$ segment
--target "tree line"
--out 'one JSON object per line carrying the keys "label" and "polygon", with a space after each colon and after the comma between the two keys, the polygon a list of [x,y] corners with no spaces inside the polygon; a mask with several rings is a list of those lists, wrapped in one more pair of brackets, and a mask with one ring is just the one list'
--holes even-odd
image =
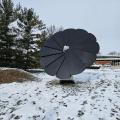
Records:
{"label": "tree line", "polygon": [[58,28],[57,28],[53,25],[48,28],[46,28],[46,26],[36,13],[35,13],[34,9],[30,8],[31,9],[26,8],[22,8],[20,4],[15,6],[12,0],[1,0],[0,3],[0,67],[12,67],[24,69],[37,68],[41,67],[40,66],[40,57],[39,52],[41,47],[46,39],[56,32],[59,31],[63,29],[62,27]]}

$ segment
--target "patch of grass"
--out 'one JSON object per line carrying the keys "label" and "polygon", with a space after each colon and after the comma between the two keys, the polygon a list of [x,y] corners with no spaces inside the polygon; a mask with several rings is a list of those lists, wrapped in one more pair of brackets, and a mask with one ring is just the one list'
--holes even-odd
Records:
{"label": "patch of grass", "polygon": [[[67,80],[66,82],[65,80],[63,81],[63,80],[52,80],[47,83],[47,86],[51,86],[52,87],[52,86],[66,86],[66,87],[73,87],[76,86],[75,82],[71,82],[71,80],[70,80],[69,81]],[[64,81],[65,81],[65,82]]]}
{"label": "patch of grass", "polygon": [[3,83],[19,82],[25,81],[28,80],[35,80],[35,77],[31,74],[23,70],[12,68],[9,68],[5,69],[0,69],[0,84]]}
{"label": "patch of grass", "polygon": [[67,93],[65,94],[67,95],[63,96],[64,98],[70,95],[76,95],[80,92],[85,92],[86,88],[85,89],[83,85],[82,87],[82,84],[74,83],[75,84],[71,83],[66,84],[68,83],[62,84],[61,85],[60,80],[52,80],[48,82],[47,81],[46,87],[50,89],[60,88],[58,89],[62,90],[63,93]]}
{"label": "patch of grass", "polygon": [[52,81],[48,81],[46,84],[46,85],[48,88],[54,86],[59,86],[60,84],[58,80],[50,80]]}

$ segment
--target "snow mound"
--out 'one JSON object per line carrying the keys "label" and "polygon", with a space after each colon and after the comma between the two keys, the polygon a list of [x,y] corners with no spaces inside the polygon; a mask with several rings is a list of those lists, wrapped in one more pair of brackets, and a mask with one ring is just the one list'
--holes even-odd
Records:
{"label": "snow mound", "polygon": [[20,82],[28,80],[34,80],[35,78],[33,75],[23,70],[14,68],[6,68],[2,67],[4,68],[0,68],[0,83],[8,83],[15,82],[19,81]]}

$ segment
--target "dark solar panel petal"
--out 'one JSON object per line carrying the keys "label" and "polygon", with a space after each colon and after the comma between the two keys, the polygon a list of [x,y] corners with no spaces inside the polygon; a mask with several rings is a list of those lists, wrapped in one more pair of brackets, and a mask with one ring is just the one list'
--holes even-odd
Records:
{"label": "dark solar panel petal", "polygon": [[45,56],[54,55],[52,54],[62,53],[62,51],[54,49],[54,48],[47,47],[43,47],[40,51],[40,53],[41,57]]}
{"label": "dark solar panel petal", "polygon": [[83,71],[86,67],[86,65],[80,60],[79,60],[78,56],[74,54],[74,53],[70,48],[67,52],[66,50],[66,59],[65,59],[67,64],[69,65],[69,70],[71,74],[77,74]]}
{"label": "dark solar panel petal", "polygon": [[93,34],[89,33],[89,41],[94,42],[96,42],[96,38]]}
{"label": "dark solar panel petal", "polygon": [[59,68],[57,73],[56,74],[57,77],[61,79],[66,79],[71,77],[71,75],[69,69],[69,65],[66,60],[66,57],[63,62]]}
{"label": "dark solar panel petal", "polygon": [[56,33],[52,36],[55,38],[55,42],[61,47],[59,48],[63,48],[63,47],[65,44],[64,36],[62,31]]}
{"label": "dark solar panel petal", "polygon": [[[90,40],[87,41],[87,42],[81,45],[79,43],[75,44],[73,42],[73,45],[69,47],[71,47],[71,49],[78,49],[82,51],[89,52],[92,54],[97,54],[99,51],[99,46],[97,42],[90,42]],[[86,45],[86,43],[87,43],[87,44]],[[93,48],[94,48],[94,49],[93,50]]]}
{"label": "dark solar panel petal", "polygon": [[80,29],[81,30],[76,29],[78,30],[70,30],[72,31],[69,38],[68,37],[69,41],[68,40],[67,45],[72,46],[77,46],[75,45],[79,46],[78,45],[80,46],[86,41],[89,36],[87,31],[83,31]]}
{"label": "dark solar panel petal", "polygon": [[54,62],[53,62],[47,66],[45,68],[45,72],[48,73],[48,74],[53,76],[54,74],[55,76],[58,70],[61,65],[62,63],[63,65],[64,60],[64,56],[63,55],[58,58],[60,59],[58,59]]}
{"label": "dark solar panel petal", "polygon": [[61,50],[62,52],[62,48],[55,42],[55,38],[53,37],[51,37],[45,42],[44,47],[46,46],[57,50]]}
{"label": "dark solar panel petal", "polygon": [[92,54],[97,54],[99,50],[99,46],[97,42],[93,43],[85,44],[81,47],[83,47],[82,50],[88,52],[90,52]]}
{"label": "dark solar panel petal", "polygon": [[74,49],[73,51],[74,53],[81,62],[87,66],[85,67],[91,66],[89,65],[93,64],[96,59],[96,55],[92,54],[88,52],[82,51],[78,49]]}
{"label": "dark solar panel petal", "polygon": [[[80,61],[77,57],[78,56],[75,56],[69,49],[65,54],[65,59],[63,63],[58,71],[57,76],[62,79],[64,78],[68,78],[68,75],[70,77],[72,75],[82,72],[86,67],[86,65]],[[60,77],[61,76],[63,77]]]}
{"label": "dark solar panel petal", "polygon": [[60,58],[63,54],[64,53],[60,54],[62,53],[58,54],[57,54],[44,57],[41,57],[40,62],[43,67],[45,67],[50,64],[51,64],[57,60],[59,59],[59,56]]}

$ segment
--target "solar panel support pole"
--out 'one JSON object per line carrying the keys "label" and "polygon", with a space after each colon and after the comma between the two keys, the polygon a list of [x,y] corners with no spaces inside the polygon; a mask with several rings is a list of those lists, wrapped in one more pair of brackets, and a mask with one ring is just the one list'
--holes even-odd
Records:
{"label": "solar panel support pole", "polygon": [[60,79],[60,84],[75,84],[75,81],[73,80],[73,76],[69,77],[71,78],[65,79]]}

